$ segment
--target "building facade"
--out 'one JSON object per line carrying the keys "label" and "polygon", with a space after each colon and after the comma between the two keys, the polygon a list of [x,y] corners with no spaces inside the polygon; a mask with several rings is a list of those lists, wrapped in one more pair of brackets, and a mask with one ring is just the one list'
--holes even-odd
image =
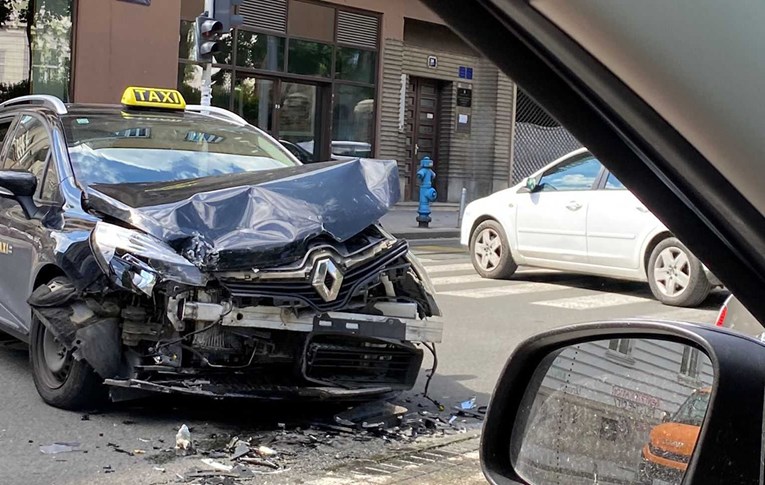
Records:
{"label": "building facade", "polygon": [[[239,10],[245,23],[226,37],[223,51],[214,59],[212,103],[234,111],[315,159],[328,159],[331,153],[398,160],[404,199],[417,197],[416,171],[423,156],[434,159],[439,200],[458,201],[463,187],[471,200],[506,187],[513,181],[511,137],[515,95],[515,84],[447,28],[442,21],[417,0],[245,0]],[[114,103],[128,84],[179,88],[190,103],[199,101],[203,68],[194,61],[193,20],[203,11],[204,0],[5,0],[5,20],[0,27],[0,98],[33,92],[55,94],[68,101]]]}

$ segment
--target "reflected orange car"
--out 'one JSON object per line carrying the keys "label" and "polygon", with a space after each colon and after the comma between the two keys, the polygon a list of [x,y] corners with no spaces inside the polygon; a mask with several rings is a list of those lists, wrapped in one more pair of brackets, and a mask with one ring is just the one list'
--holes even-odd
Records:
{"label": "reflected orange car", "polygon": [[696,444],[703,420],[708,404],[711,388],[703,388],[693,392],[673,415],[666,417],[663,423],[656,426],[651,430],[648,441],[641,451],[642,458],[638,474],[639,482],[644,483],[652,483],[657,480],[673,483],[680,483]]}

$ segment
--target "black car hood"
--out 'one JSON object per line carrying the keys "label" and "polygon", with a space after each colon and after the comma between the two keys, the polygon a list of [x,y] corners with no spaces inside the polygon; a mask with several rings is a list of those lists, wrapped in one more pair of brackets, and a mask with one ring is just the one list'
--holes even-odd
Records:
{"label": "black car hood", "polygon": [[322,163],[272,170],[160,183],[94,184],[87,189],[87,207],[108,219],[115,219],[163,240],[198,265],[214,271],[263,265],[284,264],[302,257],[309,241],[318,237],[328,237],[340,242],[345,241],[377,221],[399,200],[400,192],[396,161],[355,159],[351,161]]}

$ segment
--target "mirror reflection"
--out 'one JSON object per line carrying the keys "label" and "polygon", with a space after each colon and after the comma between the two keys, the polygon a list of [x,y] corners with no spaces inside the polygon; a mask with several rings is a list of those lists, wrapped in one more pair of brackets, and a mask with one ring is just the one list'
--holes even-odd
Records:
{"label": "mirror reflection", "polygon": [[558,351],[543,361],[526,393],[514,427],[511,446],[511,457],[518,473],[531,484],[583,484],[618,483],[663,485],[680,484],[695,447],[707,408],[714,378],[712,363],[703,351],[688,345],[655,339],[615,339],[582,343]]}

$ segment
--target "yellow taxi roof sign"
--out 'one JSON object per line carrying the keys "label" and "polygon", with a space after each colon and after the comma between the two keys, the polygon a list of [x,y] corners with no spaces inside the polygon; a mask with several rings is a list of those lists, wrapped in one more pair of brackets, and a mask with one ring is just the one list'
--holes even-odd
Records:
{"label": "yellow taxi roof sign", "polygon": [[184,110],[186,107],[186,103],[183,97],[179,91],[172,89],[138,87],[130,86],[123,93],[121,103],[126,106],[136,108],[155,108],[177,110]]}

